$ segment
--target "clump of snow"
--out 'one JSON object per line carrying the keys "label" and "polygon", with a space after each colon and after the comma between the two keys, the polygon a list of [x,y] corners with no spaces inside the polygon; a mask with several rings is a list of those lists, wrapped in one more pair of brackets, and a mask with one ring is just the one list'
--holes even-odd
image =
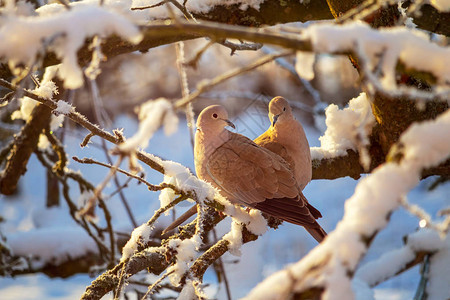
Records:
{"label": "clump of snow", "polygon": [[134,229],[131,235],[131,237],[123,248],[122,250],[122,254],[121,261],[124,261],[130,257],[137,251],[139,244],[143,244],[149,241],[151,230],[152,232],[152,227],[147,225],[147,223],[145,223],[140,226]]}
{"label": "clump of snow", "polygon": [[51,145],[46,135],[42,134],[39,137],[38,143],[37,146],[39,149],[44,150],[48,148]]}
{"label": "clump of snow", "polygon": [[[420,123],[415,123],[410,126],[407,132],[401,136],[400,142],[405,145],[409,145],[405,149],[404,155],[407,160],[415,164],[422,164],[426,166],[431,166],[440,160],[441,154],[442,152],[447,150],[450,139],[450,120],[446,120],[443,115],[440,122],[427,121]],[[448,116],[448,111],[444,114]]]}
{"label": "clump of snow", "polygon": [[103,37],[115,34],[135,44],[141,41],[142,37],[137,27],[121,15],[106,8],[96,6],[74,6],[69,10],[59,11],[56,15],[23,17],[19,16],[5,16],[2,20],[2,25],[0,29],[0,57],[8,61],[9,68],[15,73],[20,72],[19,65],[31,66],[46,44],[62,61],[59,70],[59,75],[63,79],[65,88],[75,89],[83,85],[83,74],[78,64],[77,51],[84,43],[85,39],[96,35]]}
{"label": "clump of snow", "polygon": [[372,113],[371,105],[365,93],[361,93],[358,97],[349,101],[348,107],[340,110],[336,104],[330,104],[325,111],[327,128],[324,135],[319,138],[321,145],[320,147],[311,147],[311,158],[316,159],[329,158],[346,155],[346,149],[352,149],[357,151],[361,148],[369,144],[368,138],[375,123],[375,119]]}
{"label": "clump of snow", "polygon": [[[171,184],[186,192],[194,192],[199,203],[203,203],[206,198],[213,199],[217,192],[210,184],[204,181],[199,179],[192,174],[189,169],[182,165],[176,162],[170,161],[164,161],[160,163],[164,169],[164,183]],[[161,193],[159,199],[162,207],[166,207],[170,203],[172,202],[175,197],[175,194],[173,190],[169,188],[165,188]]]}
{"label": "clump of snow", "polygon": [[182,240],[171,240],[168,245],[171,250],[176,252],[176,263],[168,268],[166,272],[170,273],[169,278],[171,282],[174,286],[178,286],[180,283],[180,281],[189,269],[193,261],[197,258],[199,254],[198,250],[202,243],[201,239],[198,235],[194,235],[191,239]]}
{"label": "clump of snow", "polygon": [[395,70],[399,60],[408,68],[429,72],[437,78],[438,84],[447,85],[450,80],[450,69],[446,66],[450,65],[450,49],[438,45],[430,42],[427,34],[419,31],[403,27],[398,27],[378,29],[371,28],[367,23],[361,22],[350,22],[336,27],[336,24],[322,23],[313,24],[304,30],[302,37],[311,41],[313,47],[316,51],[328,53],[359,51],[363,51],[358,55],[367,57],[369,61],[368,69],[373,70],[380,64],[382,77],[380,78],[380,82],[386,90],[394,90],[397,88]]}
{"label": "clump of snow", "polygon": [[13,120],[20,119],[27,120],[31,115],[31,114],[37,103],[36,101],[30,98],[26,97],[19,99],[20,105],[20,109],[12,113],[11,118]]}
{"label": "clump of snow", "polygon": [[240,256],[241,255],[241,251],[240,249],[242,245],[242,233],[243,227],[242,223],[234,221],[231,224],[231,228],[230,232],[224,235],[222,239],[229,241],[228,251],[232,254],[236,256]]}
{"label": "clump of snow", "polygon": [[177,298],[178,300],[191,299],[195,299],[195,288],[194,288],[192,280],[186,280],[186,284],[184,285],[182,290]]}
{"label": "clump of snow", "polygon": [[297,51],[296,56],[295,69],[298,75],[302,78],[309,81],[313,79],[314,79],[314,70],[313,68],[315,60],[315,54],[307,52],[299,51]]}
{"label": "clump of snow", "polygon": [[[240,223],[245,225],[249,231],[256,235],[262,235],[266,232],[268,228],[266,219],[262,215],[261,211],[255,209],[251,209],[248,213],[247,209],[243,208],[240,206],[236,206],[232,204],[222,197],[215,197],[219,202],[225,206],[224,213],[232,217],[234,223]],[[235,234],[231,233],[230,238]]]}
{"label": "clump of snow", "polygon": [[[15,111],[11,116],[12,119],[19,119],[28,120],[30,117],[33,110],[38,102],[32,99],[27,97],[20,98],[20,110]],[[50,80],[46,81],[43,80],[38,87],[37,87],[31,92],[43,98],[52,99],[53,95],[59,94],[55,83]]]}
{"label": "clump of snow", "polygon": [[61,114],[63,115],[67,115],[71,113],[75,110],[73,106],[63,100],[59,100],[57,103],[57,107],[53,112],[57,115]]}
{"label": "clump of snow", "polygon": [[[360,260],[367,250],[362,238],[371,236],[387,224],[389,214],[400,205],[400,199],[419,182],[422,169],[436,165],[448,158],[450,151],[450,130],[450,109],[435,119],[412,126],[403,134],[400,140],[403,144],[406,152],[400,163],[386,163],[378,168],[369,176],[360,181],[353,196],[346,201],[344,218],[338,223],[335,231],[331,232],[324,241],[299,262],[273,275],[277,278],[284,277],[292,278],[296,283],[288,286],[281,293],[286,294],[292,291],[300,291],[312,286],[317,286],[326,288],[321,299],[350,299],[354,297],[351,278],[347,274],[354,271]],[[258,285],[246,299],[257,299],[255,295],[260,295],[265,291],[265,299],[278,299],[279,291],[275,294],[271,289],[271,276]],[[417,236],[413,235],[409,242],[415,247],[424,247],[429,243],[437,243],[439,235],[431,235],[424,231],[417,234],[426,236],[426,242],[414,240]],[[410,252],[406,250],[394,254],[395,257],[408,256]],[[431,140],[426,137],[435,134],[436,130],[441,133],[438,139]],[[424,143],[429,151],[424,151]]]}
{"label": "clump of snow", "polygon": [[435,251],[444,247],[445,243],[441,238],[438,232],[434,230],[427,228],[422,228],[422,229],[408,236],[407,243],[413,250],[417,252],[422,251]]}
{"label": "clump of snow", "polygon": [[53,95],[57,95],[59,93],[56,85],[53,81],[49,80],[47,81],[43,81],[38,88],[33,91],[35,94],[43,98],[48,99],[52,99]]}
{"label": "clump of snow", "polygon": [[172,104],[165,98],[157,98],[159,99],[147,101],[138,108],[139,114],[138,116],[140,121],[138,131],[134,136],[127,140],[119,146],[120,151],[130,152],[135,150],[140,147],[145,148],[153,135],[162,124],[164,127],[164,131],[166,135],[170,135],[176,131],[178,124],[178,118],[175,112],[174,112]]}

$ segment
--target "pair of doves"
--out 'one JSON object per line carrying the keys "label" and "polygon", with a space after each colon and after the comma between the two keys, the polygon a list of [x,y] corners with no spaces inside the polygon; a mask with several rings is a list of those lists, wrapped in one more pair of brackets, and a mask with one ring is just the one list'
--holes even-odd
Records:
{"label": "pair of doves", "polygon": [[[271,123],[269,129],[253,141],[242,135],[228,131],[225,127],[230,126],[235,128],[234,124],[228,120],[228,114],[224,107],[217,105],[208,106],[200,114],[197,121],[197,128],[194,147],[195,167],[198,178],[210,183],[219,190],[221,194],[232,203],[258,209],[262,212],[288,222],[302,226],[320,243],[327,234],[315,220],[323,215],[310,204],[301,191],[311,181],[312,171],[309,145],[302,126],[294,117],[289,103],[283,97],[274,97],[269,104],[269,116]],[[194,206],[168,227],[164,232],[171,230],[182,223],[197,212],[198,207]]]}

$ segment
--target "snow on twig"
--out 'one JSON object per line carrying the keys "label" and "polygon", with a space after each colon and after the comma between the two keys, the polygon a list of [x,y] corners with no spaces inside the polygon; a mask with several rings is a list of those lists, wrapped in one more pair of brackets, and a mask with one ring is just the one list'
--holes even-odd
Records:
{"label": "snow on twig", "polygon": [[422,229],[409,235],[407,239],[406,245],[401,248],[393,250],[384,254],[378,259],[367,263],[357,270],[355,277],[366,282],[371,288],[400,272],[411,262],[416,258],[417,253],[421,252],[434,253],[445,247],[445,242],[440,238],[438,233],[434,230],[428,229]]}
{"label": "snow on twig", "polygon": [[368,138],[375,123],[375,119],[372,113],[370,103],[365,93],[361,93],[359,96],[349,101],[348,107],[341,110],[334,104],[330,104],[325,111],[327,128],[324,135],[319,138],[321,145],[320,147],[311,147],[311,155],[312,159],[320,159],[346,155],[346,150],[351,149],[357,151],[364,147],[368,146],[370,142]]}
{"label": "snow on twig", "polygon": [[58,72],[64,82],[64,87],[74,89],[82,86],[83,82],[82,72],[78,64],[77,52],[83,45],[86,38],[94,36],[104,37],[115,34],[134,44],[141,42],[142,36],[137,27],[123,16],[111,10],[96,6],[79,5],[70,10],[65,10],[58,13],[38,16],[8,16],[2,23],[0,30],[0,56],[7,60],[12,71],[16,73],[20,72],[20,64],[31,66],[40,52],[44,42],[49,38],[54,42],[50,43],[51,50],[63,61]]}
{"label": "snow on twig", "polygon": [[125,152],[131,152],[136,151],[137,148],[145,148],[151,138],[161,125],[163,125],[165,134],[170,135],[177,130],[178,118],[175,112],[174,112],[172,104],[165,98],[159,98],[155,100],[150,100],[139,107],[139,120],[140,120],[138,132],[133,136],[117,147],[119,150]]}

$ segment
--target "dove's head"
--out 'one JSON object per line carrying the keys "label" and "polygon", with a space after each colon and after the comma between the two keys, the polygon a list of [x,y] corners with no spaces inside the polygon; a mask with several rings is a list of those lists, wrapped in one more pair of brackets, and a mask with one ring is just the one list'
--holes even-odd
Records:
{"label": "dove's head", "polygon": [[272,99],[269,104],[269,118],[273,127],[277,123],[281,123],[285,120],[292,119],[293,117],[291,108],[287,100],[280,96],[279,96]]}
{"label": "dove's head", "polygon": [[219,133],[223,131],[225,126],[230,126],[235,129],[235,125],[228,119],[228,114],[226,110],[223,106],[219,105],[212,105],[205,108],[200,114],[197,120],[197,128],[204,132]]}

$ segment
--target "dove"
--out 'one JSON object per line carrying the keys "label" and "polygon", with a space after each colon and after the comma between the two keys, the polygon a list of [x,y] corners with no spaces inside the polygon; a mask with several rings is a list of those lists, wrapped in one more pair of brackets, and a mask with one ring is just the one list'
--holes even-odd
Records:
{"label": "dove", "polygon": [[269,104],[269,117],[271,124],[267,131],[262,134],[254,140],[255,143],[281,156],[290,165],[301,191],[311,181],[312,171],[311,158],[309,144],[302,126],[295,118],[292,113],[292,110],[287,100],[279,96],[273,98]]}
{"label": "dove", "polygon": [[[269,150],[259,146],[254,142],[246,137],[227,130],[226,126],[234,127],[233,123],[228,120],[228,114],[224,107],[217,105],[213,105],[204,109],[200,114],[197,121],[197,131],[195,137],[194,153],[195,157],[195,167],[198,178],[210,183],[219,190],[221,194],[232,203],[254,208],[285,221],[302,226],[320,243],[327,234],[316,221],[322,214],[309,203],[303,195],[289,164],[280,156]],[[195,213],[195,207],[190,210]]]}

